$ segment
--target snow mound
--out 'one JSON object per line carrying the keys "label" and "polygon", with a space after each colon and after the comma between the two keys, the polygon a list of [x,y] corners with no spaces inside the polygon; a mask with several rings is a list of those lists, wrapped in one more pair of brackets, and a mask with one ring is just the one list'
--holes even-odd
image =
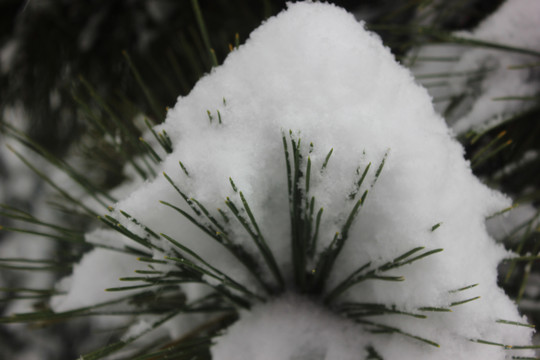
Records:
{"label": "snow mound", "polygon": [[[428,93],[416,83],[410,72],[398,64],[376,35],[368,32],[354,17],[336,6],[319,3],[296,3],[255,30],[245,44],[231,53],[222,65],[200,80],[188,96],[180,97],[161,128],[171,136],[174,150],[164,161],[161,170],[167,174],[144,184],[115,206],[157,233],[163,233],[185,245],[250,292],[270,300],[256,303],[252,311],[243,313],[227,334],[220,337],[213,353],[215,359],[345,359],[359,351],[379,353],[384,359],[503,359],[508,355],[531,356],[529,350],[508,350],[501,346],[478,344],[476,340],[513,345],[528,345],[531,329],[496,321],[526,322],[497,285],[497,264],[509,255],[487,235],[484,218],[510,204],[504,196],[485,187],[473,175],[460,147],[443,121],[434,111]],[[303,269],[308,282],[322,271],[320,257],[346,238],[322,286],[302,294],[291,249],[291,231],[301,231],[291,225],[289,185],[284,143],[288,145],[289,165],[295,170],[292,154],[296,146],[299,173],[298,191],[314,204],[313,218],[322,209],[313,257],[308,257]],[[261,270],[260,280],[214,237],[226,238],[253,256]],[[206,294],[218,279],[206,277],[207,284],[193,284],[185,290],[190,300]],[[165,240],[152,239],[155,259],[163,259],[176,247]],[[287,295],[268,294],[261,283],[277,289],[281,276]],[[275,269],[253,238],[263,239],[275,261]],[[204,232],[171,206],[184,210],[211,231]],[[144,237],[144,230],[118,214],[118,221]],[[339,291],[335,291],[352,273],[357,283]],[[176,185],[201,215],[195,214],[170,182]],[[84,294],[67,298],[93,298],[97,294],[73,287]],[[309,187],[304,184],[308,165],[311,169]],[[260,352],[262,341],[273,346]],[[369,193],[362,204],[358,202],[367,189]],[[162,268],[176,268],[172,260]],[[298,221],[307,220],[305,213]]]}

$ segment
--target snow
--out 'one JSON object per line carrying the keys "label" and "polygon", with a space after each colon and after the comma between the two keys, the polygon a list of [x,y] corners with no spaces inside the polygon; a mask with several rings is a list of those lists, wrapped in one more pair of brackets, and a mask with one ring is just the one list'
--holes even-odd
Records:
{"label": "snow", "polygon": [[109,288],[129,286],[133,284],[121,281],[118,279],[131,275],[138,264],[137,260],[134,256],[117,252],[97,248],[89,253],[85,254],[79,263],[74,269],[72,275],[61,280],[57,285],[57,290],[62,291],[69,289],[68,295],[61,295],[53,297],[51,305],[55,312],[61,312],[94,305],[129,295],[134,290],[129,290],[118,292],[109,292],[104,290]]}
{"label": "snow", "polygon": [[[232,240],[256,256],[265,273],[265,281],[276,282],[255,244],[224,203],[227,196],[241,209],[242,201],[229,182],[230,177],[242,192],[285,278],[288,293],[240,314],[240,319],[218,341],[212,355],[217,359],[348,359],[372,345],[384,358],[419,359],[505,359],[507,355],[531,356],[528,350],[511,350],[469,341],[477,339],[513,345],[528,345],[532,334],[530,328],[495,323],[499,319],[526,323],[513,304],[497,286],[497,263],[510,255],[488,235],[484,218],[510,205],[509,199],[479,183],[463,158],[463,151],[440,116],[435,113],[428,92],[417,84],[410,72],[398,64],[376,35],[370,33],[349,14],[336,6],[319,3],[296,3],[254,31],[244,46],[232,52],[222,65],[200,80],[188,96],[179,98],[162,127],[172,137],[174,152],[165,159],[161,168],[186,194],[202,203],[218,219],[218,207],[232,220],[226,226]],[[349,237],[334,266],[324,292],[309,299],[295,292],[291,260],[289,206],[286,165],[281,137],[290,130],[305,157],[301,165],[304,170],[310,141],[313,145],[310,195],[316,196],[315,209],[323,208],[317,253],[329,246],[335,233],[342,228],[355,203],[348,198],[358,178],[357,171],[373,163],[360,191],[369,190],[369,194],[349,232]],[[251,274],[223,247],[171,208],[159,203],[162,199],[188,212],[192,211],[163,175],[140,185],[115,206],[115,213],[125,226],[133,225],[117,212],[123,210],[154,231],[170,235],[242,285],[262,296],[266,295]],[[440,344],[440,348],[401,334],[371,334],[367,325],[359,325],[332,312],[322,304],[323,297],[361,265],[371,262],[373,269],[420,245],[426,250],[445,250],[381,275],[405,277],[405,282],[367,280],[344,292],[336,302],[376,303],[415,313],[422,307],[451,307],[453,312],[426,312],[427,320],[389,313],[367,319]],[[115,282],[119,277],[128,276],[138,266],[133,257],[98,249],[86,255],[74,270],[68,295],[52,305],[58,311],[110,300],[103,288],[126,285]],[[192,284],[184,289],[193,300],[209,286]],[[172,246],[162,240],[152,256],[162,260]],[[121,244],[120,235],[105,234],[101,240]],[[375,171],[386,155],[384,168],[375,185]],[[320,170],[330,149],[334,151],[326,169]],[[480,285],[464,291],[451,291],[473,284]],[[459,305],[454,303],[481,296],[476,300]],[[189,176],[180,169],[179,160],[186,166]],[[177,335],[178,331],[170,322],[169,330]],[[443,224],[433,232],[431,228],[437,223]],[[261,351],[263,340],[269,348]]]}
{"label": "snow", "polygon": [[123,335],[122,340],[123,341],[129,340],[130,338],[135,337],[145,332],[146,332],[150,331],[152,327],[151,323],[145,320],[141,320],[130,326],[130,327],[128,331]]}
{"label": "snow", "polygon": [[263,360],[283,359],[312,360],[332,359],[349,360],[363,358],[366,352],[364,348],[369,342],[372,335],[361,337],[357,336],[362,330],[360,326],[343,319],[315,303],[292,294],[285,294],[280,298],[268,304],[260,305],[249,311],[245,311],[241,313],[242,320],[238,325],[234,325],[225,336],[228,341],[221,341],[218,337],[218,342],[213,351],[215,360],[229,359],[246,360],[258,359]]}
{"label": "snow", "polygon": [[[420,82],[430,88],[430,92],[436,100],[465,93],[465,99],[450,114],[448,119],[455,131],[459,133],[474,129],[478,130],[495,125],[531,108],[535,103],[526,98],[537,98],[540,91],[540,71],[538,67],[538,56],[530,55],[512,51],[478,47],[469,47],[445,44],[424,46],[410,56],[423,57],[457,58],[457,61],[418,61],[413,69]],[[525,49],[540,49],[540,3],[536,0],[512,0],[506,2],[496,11],[471,32],[459,32],[454,35],[468,39],[473,39]],[[438,110],[442,113],[449,104],[449,100],[436,103]],[[428,80],[425,76],[431,74],[453,74],[449,77],[437,77]],[[429,87],[442,81],[446,82],[444,86]],[[515,99],[504,99],[512,96]]]}
{"label": "snow", "polygon": [[[510,240],[514,242],[518,242],[526,231],[529,231],[539,225],[538,214],[538,210],[529,204],[525,204],[521,205],[519,204],[507,212],[491,219],[487,222],[488,228],[488,232],[495,238],[500,241],[506,240],[510,236]],[[537,218],[536,221],[533,219]]]}

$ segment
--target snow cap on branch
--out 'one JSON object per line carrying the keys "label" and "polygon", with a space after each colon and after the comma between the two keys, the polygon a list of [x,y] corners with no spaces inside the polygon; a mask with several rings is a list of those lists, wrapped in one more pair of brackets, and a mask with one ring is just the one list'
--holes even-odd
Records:
{"label": "snow cap on branch", "polygon": [[[161,165],[168,178],[161,176],[143,185],[116,205],[150,229],[170,236],[253,293],[270,300],[256,304],[251,313],[242,312],[239,320],[219,340],[213,352],[215,360],[250,359],[346,359],[339,354],[353,353],[357,359],[359,343],[366,354],[373,350],[386,359],[504,359],[510,352],[502,346],[479,344],[476,340],[513,345],[528,345],[531,329],[497,321],[526,322],[497,285],[497,264],[509,254],[486,234],[485,218],[510,204],[504,196],[485,187],[474,177],[460,147],[443,121],[434,110],[427,92],[416,84],[410,72],[398,64],[379,38],[339,7],[320,3],[296,3],[255,30],[245,44],[231,53],[222,65],[200,80],[188,96],[179,98],[162,127],[171,137],[174,150]],[[344,241],[326,280],[309,295],[301,294],[291,247],[292,213],[284,141],[288,146],[289,162],[296,148],[299,182],[291,185],[313,203],[313,217],[322,209],[314,255],[302,265],[316,278],[321,270],[319,261],[326,251]],[[218,230],[255,257],[262,273],[260,280],[212,237],[216,232],[204,232],[170,206],[158,203],[161,199]],[[196,215],[170,183],[174,183],[197,209],[192,197],[224,228],[219,230],[209,217]],[[287,295],[268,297],[261,282],[277,287],[279,282],[280,272]],[[153,240],[156,260],[173,247],[169,242]],[[277,265],[277,272],[254,239],[264,239]],[[207,284],[186,289],[190,301],[207,292]],[[255,351],[262,342],[271,343],[276,352]],[[354,218],[355,206],[367,189],[368,194]],[[255,237],[237,220],[232,203]],[[357,283],[339,287],[354,272]],[[309,210],[297,217],[297,222],[308,221]],[[529,350],[515,351],[511,355],[531,356]],[[305,308],[321,307],[312,317]],[[117,220],[129,226],[134,225],[120,215]],[[309,189],[305,179],[311,166]],[[211,285],[218,280],[205,277]],[[376,171],[384,161],[382,172]]]}

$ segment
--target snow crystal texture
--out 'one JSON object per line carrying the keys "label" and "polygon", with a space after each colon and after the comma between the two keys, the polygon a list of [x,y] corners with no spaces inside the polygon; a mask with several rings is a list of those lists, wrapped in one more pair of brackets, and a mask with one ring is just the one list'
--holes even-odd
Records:
{"label": "snow crystal texture", "polygon": [[[443,119],[436,114],[426,91],[416,84],[411,74],[397,63],[375,34],[369,33],[354,17],[336,6],[319,3],[296,3],[254,31],[246,43],[231,53],[222,65],[200,80],[188,96],[179,98],[162,126],[172,138],[174,150],[162,163],[162,170],[188,195],[203,204],[218,219],[218,207],[234,218],[223,202],[228,197],[241,208],[242,201],[230,185],[230,177],[244,196],[285,278],[288,294],[255,306],[251,312],[244,312],[213,350],[214,359],[354,359],[374,348],[384,359],[504,359],[511,355],[530,356],[529,350],[511,350],[470,341],[480,340],[513,345],[527,345],[532,334],[530,328],[498,323],[499,319],[526,323],[497,284],[497,264],[509,255],[487,235],[484,218],[509,205],[507,198],[483,186],[473,175],[458,143],[454,140]],[[289,130],[296,141],[300,141],[304,167],[308,152],[313,166],[309,196],[315,196],[315,209],[323,208],[316,252],[324,250],[342,227],[356,202],[348,198],[366,165],[373,163],[359,192],[370,190],[322,293],[308,298],[295,292],[291,248],[291,232],[286,164],[281,136],[289,137]],[[216,267],[263,297],[264,291],[245,268],[219,244],[171,208],[158,203],[162,199],[186,211],[191,210],[163,176],[142,185],[116,205],[153,230],[167,234],[193,250]],[[368,303],[426,316],[421,318],[396,313],[363,318],[378,325],[354,324],[322,304],[322,297],[362,265],[370,263],[373,269],[417,247],[445,250],[381,275],[403,277],[404,281],[364,280],[336,298],[334,305],[345,302]],[[226,228],[236,243],[255,255],[260,253],[240,224],[231,220]],[[103,295],[73,287],[84,294],[66,296],[61,309],[71,309],[70,299],[93,298],[104,302]],[[209,292],[204,285],[193,284],[185,291],[192,300]],[[73,276],[85,278],[82,272],[93,257],[89,253]],[[370,330],[387,328],[400,329],[392,334],[372,334]],[[116,279],[94,279],[106,288],[116,284]],[[384,167],[374,186],[375,171],[386,155]],[[451,309],[446,312],[421,311],[425,307]],[[275,280],[259,258],[268,281]],[[119,215],[117,219],[134,230],[133,224]],[[331,148],[333,152],[324,170],[322,166]],[[479,285],[462,291],[453,291],[473,284]],[[155,257],[163,260],[164,254],[156,250]],[[263,351],[258,347],[261,343],[271,344]],[[181,160],[189,175],[178,166]],[[418,337],[441,345],[436,347]]]}

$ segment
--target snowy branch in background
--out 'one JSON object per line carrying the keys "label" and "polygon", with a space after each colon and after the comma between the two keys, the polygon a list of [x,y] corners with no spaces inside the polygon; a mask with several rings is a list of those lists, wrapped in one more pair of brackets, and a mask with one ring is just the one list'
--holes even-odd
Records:
{"label": "snowy branch in background", "polygon": [[514,0],[505,2],[497,11],[482,22],[477,28],[470,32],[461,31],[454,34],[462,42],[427,45],[415,49],[409,54],[415,75],[421,84],[427,88],[434,98],[437,110],[445,116],[456,132],[461,133],[472,130],[485,131],[505,121],[509,121],[536,106],[536,101],[540,95],[540,75],[538,64],[540,37],[538,18],[540,11],[540,2],[533,0]]}

